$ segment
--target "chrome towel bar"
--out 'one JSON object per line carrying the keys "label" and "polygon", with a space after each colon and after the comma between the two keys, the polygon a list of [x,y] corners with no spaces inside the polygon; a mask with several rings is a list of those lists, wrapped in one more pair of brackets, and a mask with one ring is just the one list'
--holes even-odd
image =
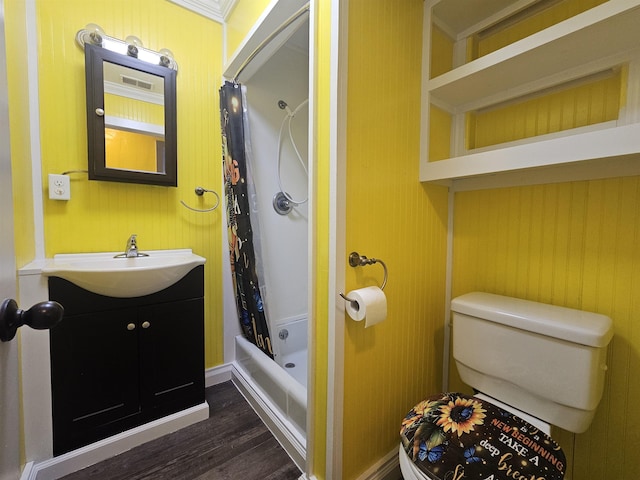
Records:
{"label": "chrome towel bar", "polygon": [[220,202],[220,197],[215,191],[206,189],[199,186],[195,188],[195,194],[199,196],[203,196],[205,192],[206,193],[213,193],[216,198],[216,203],[213,207],[206,209],[197,209],[192,207],[188,205],[182,200],[180,200],[180,203],[187,208],[193,211],[200,212],[207,212],[215,210],[218,206]]}

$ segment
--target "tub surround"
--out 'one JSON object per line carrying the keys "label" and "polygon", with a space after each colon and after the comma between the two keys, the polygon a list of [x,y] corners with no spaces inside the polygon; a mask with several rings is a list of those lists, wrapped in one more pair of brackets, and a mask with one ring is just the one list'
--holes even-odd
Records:
{"label": "tub surround", "polygon": [[274,350],[276,354],[275,361],[290,375],[304,387],[307,388],[308,378],[308,342],[307,338],[308,330],[308,321],[306,315],[289,318],[275,326],[272,338],[275,346]]}
{"label": "tub surround", "polygon": [[[252,213],[252,222],[257,218],[254,234],[259,235],[261,251],[256,251],[263,265],[260,281],[269,324],[270,337],[275,361],[269,359],[241,336],[234,338],[232,365],[233,380],[302,471],[306,471],[307,435],[307,319],[310,302],[310,255],[313,249],[310,232],[310,218],[313,202],[310,178],[302,164],[312,173],[312,157],[309,126],[314,113],[309,108],[312,90],[309,39],[313,38],[308,21],[301,20],[271,41],[243,70],[239,80],[245,87],[252,148],[252,175],[256,184],[257,211]],[[224,77],[233,78],[244,61],[259,44],[306,2],[298,0],[272,2],[225,68]],[[297,205],[285,216],[273,209],[274,197],[283,190],[296,199],[309,198],[310,202]],[[225,338],[229,337],[228,331],[237,330],[238,320],[235,304],[225,311]],[[230,279],[224,285],[223,298],[233,298]],[[283,104],[296,113],[295,118],[287,116]],[[287,337],[280,337],[281,330],[287,330]]]}
{"label": "tub surround", "polygon": [[232,379],[236,385],[272,432],[299,468],[304,471],[306,462],[306,453],[307,443],[306,436],[307,392],[305,388],[276,363],[272,361],[265,361],[265,354],[243,337],[236,336],[236,360],[233,364]]}

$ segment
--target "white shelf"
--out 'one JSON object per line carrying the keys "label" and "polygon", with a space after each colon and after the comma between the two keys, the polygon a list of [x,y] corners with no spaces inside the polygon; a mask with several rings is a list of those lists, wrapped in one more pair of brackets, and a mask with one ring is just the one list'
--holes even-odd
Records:
{"label": "white shelf", "polygon": [[522,94],[518,87],[536,82],[561,72],[593,64],[593,71],[611,67],[630,59],[640,47],[640,1],[612,0],[605,3],[459,67],[427,82],[427,91],[432,97],[454,109],[464,105],[511,91],[516,95]]}
{"label": "white shelf", "polygon": [[439,161],[431,162],[421,165],[420,180],[452,186],[457,190],[492,188],[502,186],[561,182],[565,181],[635,175],[640,175],[640,123],[611,128],[544,140],[535,141],[523,145],[509,146]]}
{"label": "white shelf", "polygon": [[[451,151],[463,151],[464,115],[470,111],[536,92],[609,69],[629,65],[627,103],[618,120],[562,132],[544,135],[499,145],[438,161],[428,162],[429,137],[425,136],[421,146],[420,181],[447,185],[457,191],[509,186],[640,175],[640,86],[640,30],[640,0],[611,0],[432,79],[423,79],[422,134],[429,132],[429,105],[436,105],[452,113]],[[480,6],[461,24],[448,29],[455,34],[458,46],[466,44],[466,36],[501,19],[500,15],[509,15],[512,10],[528,5],[528,0],[507,3],[503,0],[492,0],[493,10],[486,11]],[[450,17],[463,6],[462,0],[441,0],[434,3]],[[432,19],[433,9],[425,14],[425,34],[429,34],[432,23],[440,24],[446,20]],[[425,48],[422,72],[428,72],[431,51]],[[457,33],[456,28],[468,29]],[[483,10],[488,17],[482,20]],[[427,36],[425,47],[430,47]],[[477,22],[470,28],[469,22]]]}

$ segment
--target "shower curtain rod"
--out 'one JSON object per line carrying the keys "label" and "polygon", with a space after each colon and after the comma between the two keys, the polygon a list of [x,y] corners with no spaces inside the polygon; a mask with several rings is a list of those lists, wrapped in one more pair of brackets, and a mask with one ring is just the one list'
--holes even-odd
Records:
{"label": "shower curtain rod", "polygon": [[233,78],[233,83],[238,83],[238,78],[243,71],[256,56],[276,37],[300,17],[309,12],[309,3],[307,3],[290,17],[286,20],[273,32],[258,45],[241,65]]}

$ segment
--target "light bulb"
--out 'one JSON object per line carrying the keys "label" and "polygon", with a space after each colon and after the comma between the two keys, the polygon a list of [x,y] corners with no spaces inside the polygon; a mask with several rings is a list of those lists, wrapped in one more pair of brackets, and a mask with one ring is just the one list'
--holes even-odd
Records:
{"label": "light bulb", "polygon": [[127,43],[127,45],[133,45],[139,48],[144,47],[143,43],[138,37],[131,35],[130,35],[125,38],[125,43]]}
{"label": "light bulb", "polygon": [[83,32],[81,39],[83,43],[89,43],[95,45],[101,46],[103,42],[103,37],[106,35],[104,31],[99,25],[95,24],[87,24]]}

